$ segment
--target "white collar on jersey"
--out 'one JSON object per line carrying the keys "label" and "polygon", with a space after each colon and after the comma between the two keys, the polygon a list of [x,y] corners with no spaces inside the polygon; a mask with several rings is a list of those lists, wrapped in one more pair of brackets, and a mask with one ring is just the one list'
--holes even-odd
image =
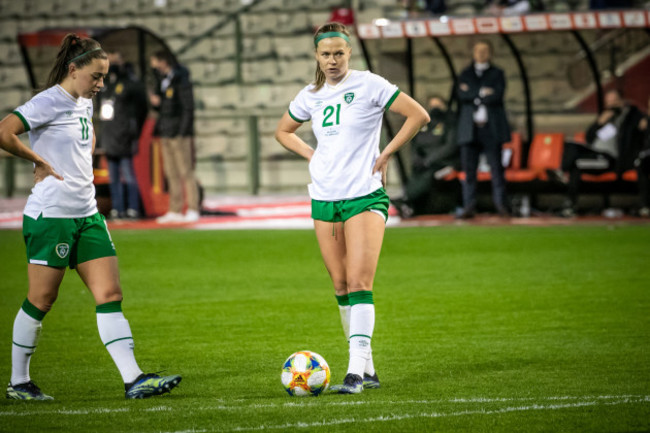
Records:
{"label": "white collar on jersey", "polygon": [[335,89],[337,88],[345,82],[350,76],[353,70],[349,69],[346,75],[340,82],[335,85],[331,85],[325,81],[325,85],[329,88],[331,89]]}
{"label": "white collar on jersey", "polygon": [[76,103],[78,102],[78,98],[76,98],[73,96],[59,84],[56,84],[55,87],[58,91],[62,93],[65,97],[70,99],[71,100]]}

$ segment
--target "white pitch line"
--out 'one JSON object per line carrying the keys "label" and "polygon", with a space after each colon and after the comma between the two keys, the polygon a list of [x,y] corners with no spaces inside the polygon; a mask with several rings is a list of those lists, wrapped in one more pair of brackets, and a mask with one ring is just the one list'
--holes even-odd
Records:
{"label": "white pitch line", "polygon": [[607,405],[611,406],[630,403],[650,402],[650,396],[646,396],[640,400],[623,399],[618,401],[610,401],[606,402],[598,401],[588,401],[572,403],[545,405],[536,405],[512,407],[507,407],[502,409],[490,410],[469,410],[446,413],[432,412],[434,413],[424,413],[382,416],[369,418],[357,418],[335,419],[325,421],[308,423],[301,422],[295,423],[289,423],[278,425],[263,425],[255,427],[238,427],[228,430],[214,430],[220,432],[237,432],[267,430],[285,430],[301,428],[328,427],[338,425],[353,423],[361,423],[399,421],[408,419],[423,418],[440,418],[461,416],[468,415],[490,415],[517,412],[547,410],[555,410],[602,405]]}
{"label": "white pitch line", "polygon": [[[282,403],[227,405],[225,399],[217,399],[218,405],[198,406],[191,407],[195,410],[208,411],[221,410],[230,411],[257,409],[274,409],[315,406],[322,407],[372,405],[388,405],[392,406],[400,404],[422,405],[488,403],[524,402],[536,400],[551,401],[585,400],[606,405],[612,403],[606,400],[615,400],[614,404],[619,404],[627,402],[633,403],[650,402],[650,395],[601,395],[599,396],[560,396],[538,397],[488,398],[479,397],[426,400],[390,400],[325,402],[321,399],[300,400]],[[156,406],[149,408],[104,408],[69,410],[65,409],[38,411],[0,411],[0,417],[9,417],[13,416],[20,417],[38,415],[82,415],[136,412],[159,412],[174,411],[176,407],[166,406]],[[235,401],[244,403],[243,399]]]}

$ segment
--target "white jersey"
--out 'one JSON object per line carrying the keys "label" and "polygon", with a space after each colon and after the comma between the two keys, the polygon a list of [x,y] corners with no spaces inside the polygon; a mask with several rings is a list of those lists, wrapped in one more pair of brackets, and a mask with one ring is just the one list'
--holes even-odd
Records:
{"label": "white jersey", "polygon": [[312,181],[308,188],[312,199],[324,201],[335,201],[360,197],[371,193],[382,187],[381,172],[371,173],[379,153],[379,145],[383,112],[388,109],[399,93],[398,88],[383,78],[368,71],[350,70],[345,78],[335,86],[330,86],[326,82],[318,92],[313,92],[314,85],[310,84],[301,90],[289,106],[289,115],[298,122],[312,121],[312,128],[318,144],[309,164],[309,169]]}
{"label": "white jersey", "polygon": [[76,99],[58,84],[36,95],[14,111],[23,123],[28,133],[32,149],[53,167],[55,171],[63,177],[63,182],[50,175],[34,186],[26,204],[24,214],[36,220],[41,213],[44,217],[61,218],[78,218],[93,215],[97,210],[93,180],[92,154],[93,132],[92,120],[93,110],[92,99],[80,98]]}

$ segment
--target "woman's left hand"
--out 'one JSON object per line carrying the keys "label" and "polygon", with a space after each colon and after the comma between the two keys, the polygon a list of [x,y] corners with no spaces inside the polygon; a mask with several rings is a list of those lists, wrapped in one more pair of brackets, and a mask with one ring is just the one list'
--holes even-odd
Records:
{"label": "woman's left hand", "polygon": [[377,159],[373,168],[372,174],[374,175],[376,172],[380,171],[381,173],[382,184],[385,189],[386,185],[386,178],[389,158],[383,154],[380,155]]}

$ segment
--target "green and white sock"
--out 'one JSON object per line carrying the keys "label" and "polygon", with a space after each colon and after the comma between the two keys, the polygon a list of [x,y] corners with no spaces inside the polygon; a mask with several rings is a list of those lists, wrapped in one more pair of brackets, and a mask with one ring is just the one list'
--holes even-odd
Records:
{"label": "green and white sock", "polygon": [[341,321],[346,340],[350,339],[349,338],[350,333],[350,311],[351,309],[349,301],[349,294],[343,295],[335,295],[338,303]]}
{"label": "green and white sock", "polygon": [[[371,341],[374,328],[375,314],[372,291],[350,292],[349,299],[351,307],[350,314],[350,333],[349,344],[350,357],[347,374],[355,374],[363,377],[368,362],[371,358]],[[375,366],[372,366],[373,371]]]}
{"label": "green and white sock", "polygon": [[132,383],[142,372],[135,359],[134,352],[134,343],[130,327],[122,312],[120,300],[99,305],[96,308],[98,328],[101,340],[104,344],[116,365],[123,379],[124,383]]}
{"label": "green and white sock", "polygon": [[[345,334],[346,340],[350,341],[349,340],[350,330],[350,312],[351,308],[349,300],[349,295],[335,295],[339,306],[339,308],[342,326]],[[371,352],[366,364],[364,371],[364,374],[371,376],[375,375],[375,370]]]}
{"label": "green and white sock", "polygon": [[26,299],[18,312],[15,319],[13,329],[12,360],[11,385],[16,385],[26,383],[30,381],[29,368],[31,357],[36,348],[42,327],[42,321],[46,313],[40,310]]}

